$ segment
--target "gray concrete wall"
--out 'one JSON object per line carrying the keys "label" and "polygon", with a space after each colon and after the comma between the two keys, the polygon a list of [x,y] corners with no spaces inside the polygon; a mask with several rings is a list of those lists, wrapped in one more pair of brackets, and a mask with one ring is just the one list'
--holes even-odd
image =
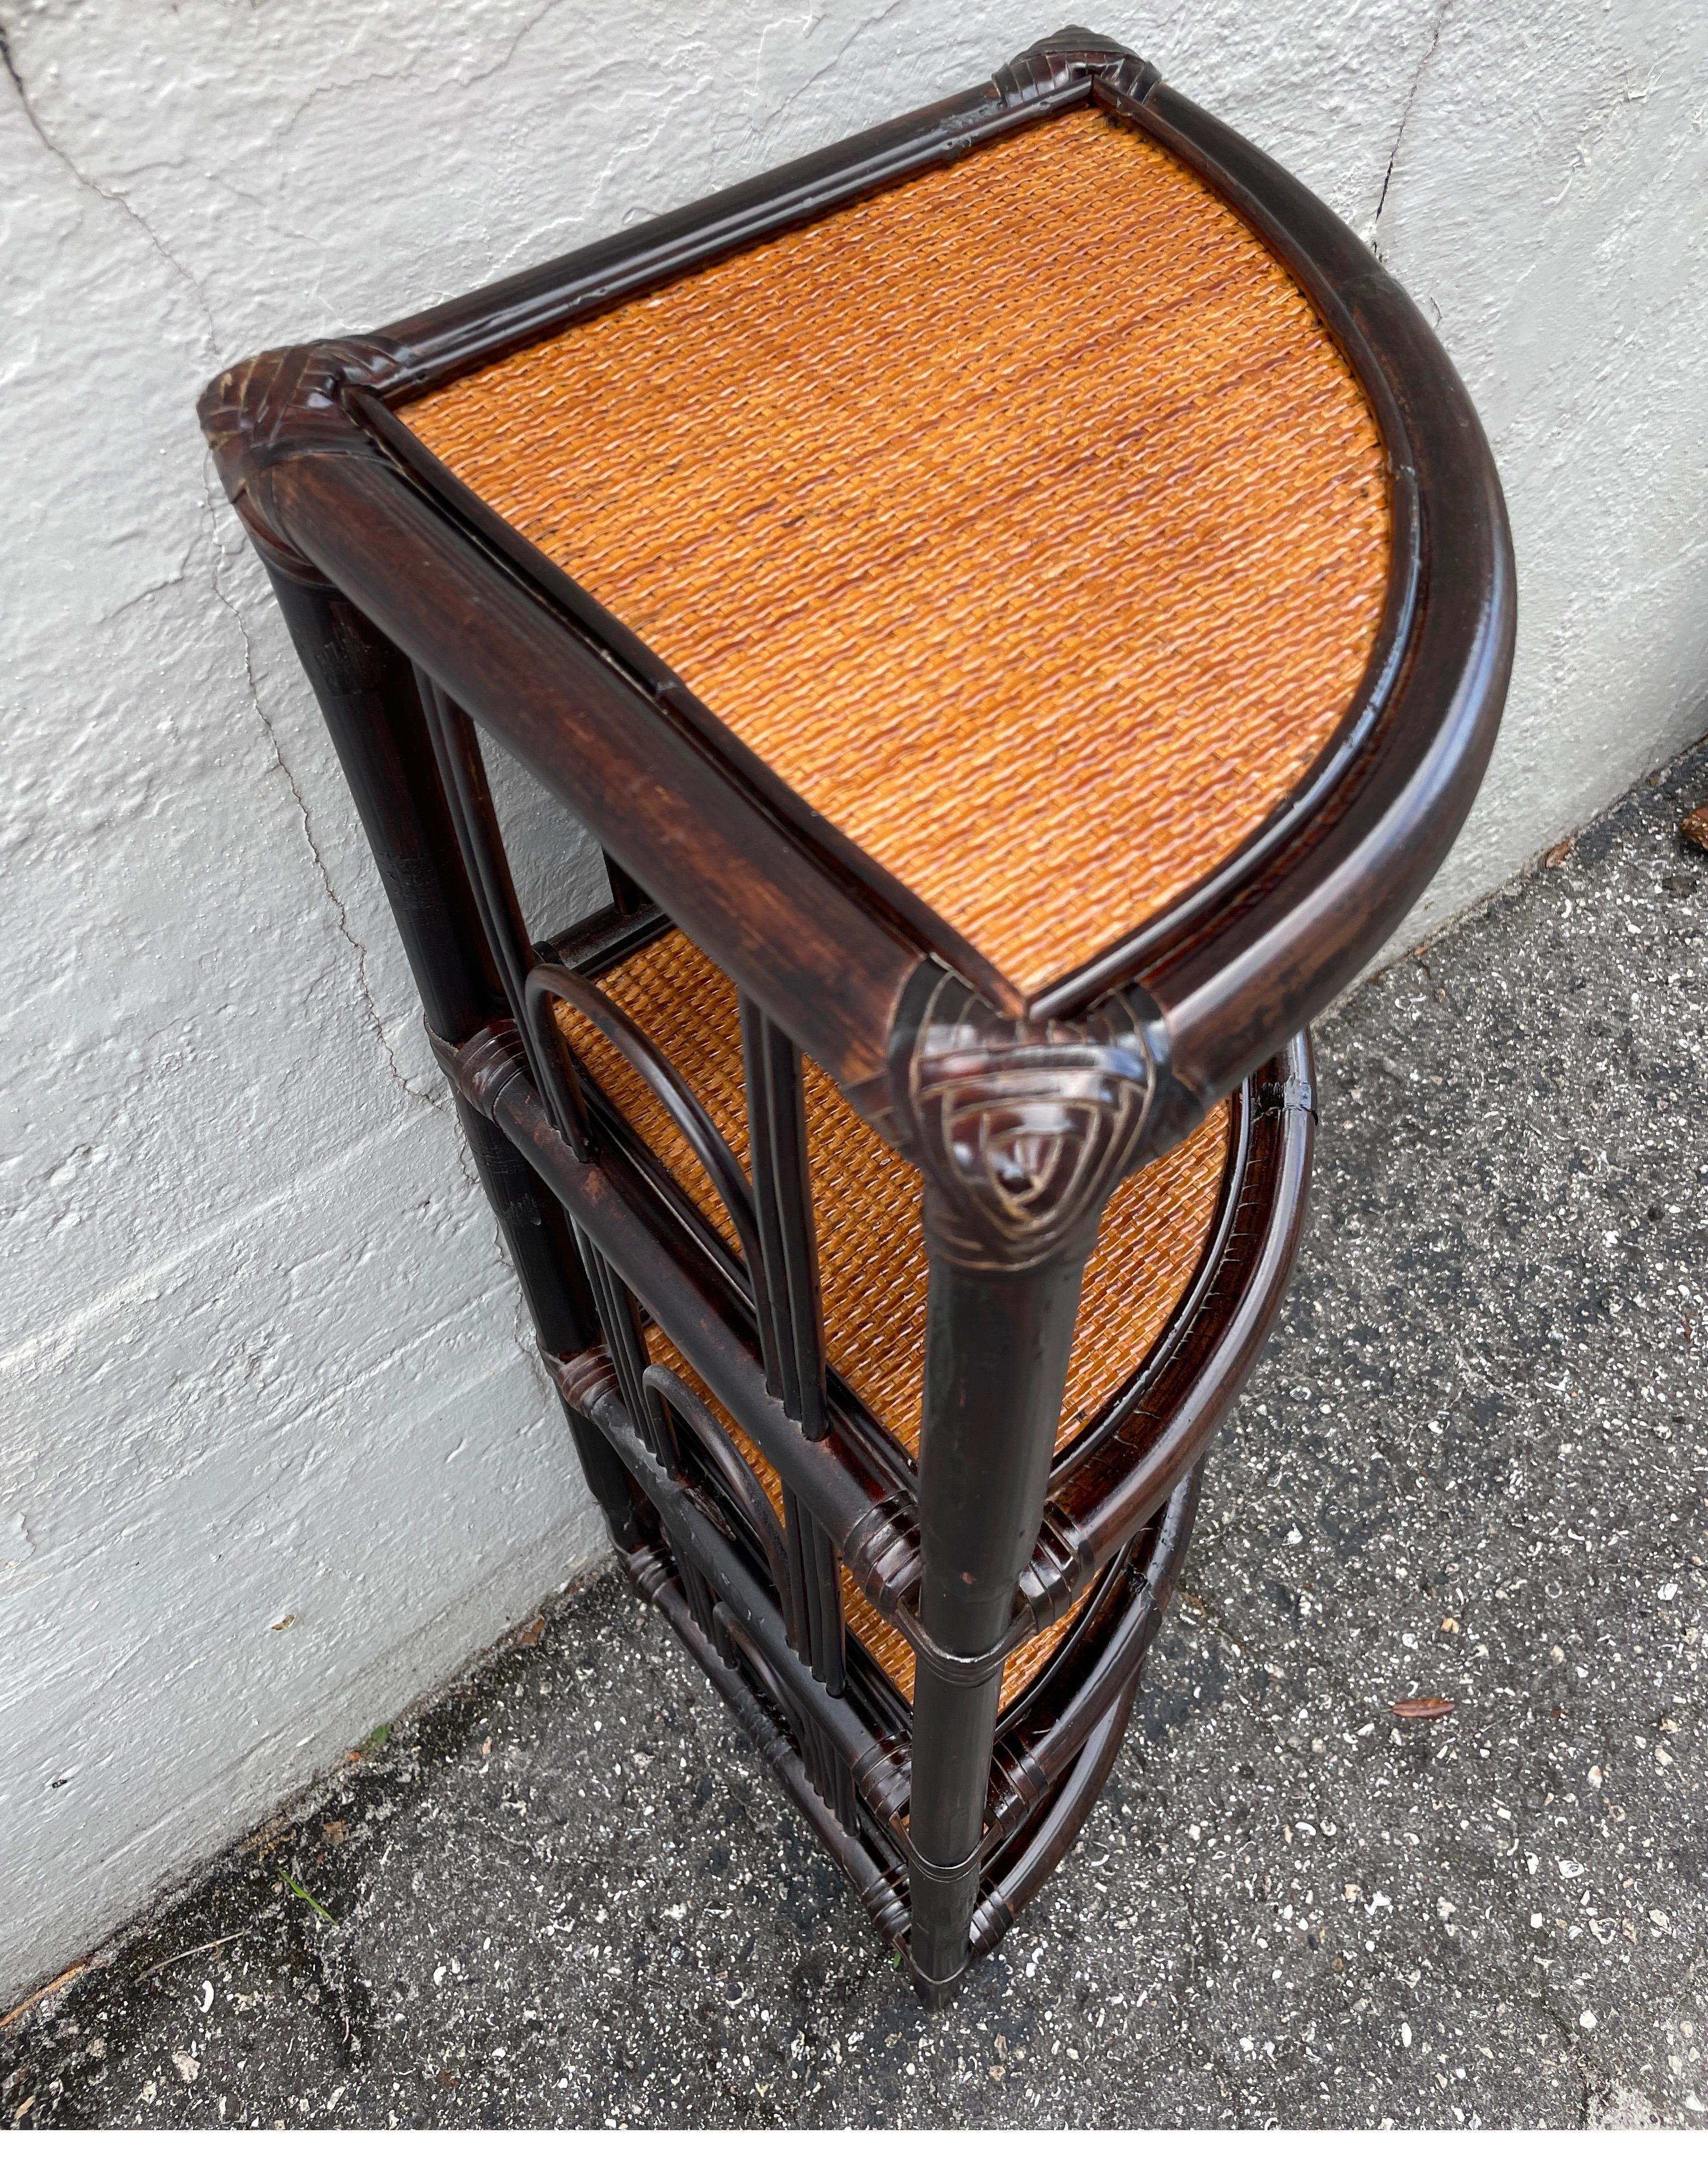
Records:
{"label": "gray concrete wall", "polygon": [[[207,474],[191,406],[212,368],[260,346],[366,324],[647,215],[975,78],[1055,23],[1035,2],[837,0],[815,14],[716,0],[473,0],[451,11],[378,0],[0,0],[12,80],[0,85],[0,383],[4,384],[7,981],[0,1311],[0,2010],[515,1621],[599,1549],[486,1214],[471,1185],[350,805],[251,558]],[[1294,168],[1375,243],[1430,312],[1484,410],[1512,505],[1523,594],[1518,671],[1503,742],[1471,826],[1413,928],[1464,907],[1705,726],[1702,421],[1708,402],[1703,11],[1678,3],[1201,0],[1133,10],[1098,18]],[[594,885],[585,848],[514,782],[534,898],[568,913]]]}

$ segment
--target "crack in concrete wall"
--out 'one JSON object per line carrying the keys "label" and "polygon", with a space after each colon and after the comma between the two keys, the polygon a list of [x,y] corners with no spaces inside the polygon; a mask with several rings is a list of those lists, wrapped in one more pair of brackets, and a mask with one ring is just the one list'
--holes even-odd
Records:
{"label": "crack in concrete wall", "polygon": [[347,907],[337,891],[317,839],[311,810],[282,748],[278,731],[263,703],[255,665],[253,641],[242,606],[219,580],[223,549],[213,530],[214,520],[211,505],[207,508],[212,546],[210,581],[214,596],[236,627],[243,653],[243,669],[251,709],[262,730],[273,767],[282,779],[299,814],[303,838],[317,877],[336,919],[339,934],[350,952],[370,1024],[394,1081],[409,1100],[431,1111],[438,1111],[437,1102],[412,1085],[388,1036],[370,974],[367,949],[353,928]]}
{"label": "crack in concrete wall", "polygon": [[145,237],[149,246],[194,298],[206,325],[207,363],[210,373],[218,367],[220,345],[211,306],[201,283],[161,238],[145,216],[123,191],[106,186],[85,170],[45,124],[14,57],[12,32],[0,19],[0,63],[14,89],[20,108],[37,140],[71,176],[79,187],[121,212]]}
{"label": "crack in concrete wall", "polygon": [[1431,23],[1428,41],[1412,75],[1368,232],[1370,247],[1380,257],[1380,228],[1402,145],[1427,70],[1436,52],[1453,0],[1439,0]]}

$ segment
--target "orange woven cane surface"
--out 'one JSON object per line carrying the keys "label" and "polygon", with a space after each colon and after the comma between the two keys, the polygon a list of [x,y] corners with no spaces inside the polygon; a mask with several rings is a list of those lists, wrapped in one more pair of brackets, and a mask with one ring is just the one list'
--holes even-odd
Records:
{"label": "orange woven cane surface", "polygon": [[[877,1611],[845,1567],[840,1572],[845,1623],[906,1702],[912,1703],[916,1666],[915,1654],[906,1638]],[[784,1520],[783,1488],[776,1471],[655,1322],[647,1325],[645,1336],[650,1358],[675,1372],[712,1411],[761,1483],[780,1523]],[[1073,1627],[1088,1600],[1083,1600],[1069,1614],[1044,1629],[1013,1653],[1005,1663],[999,1705],[1005,1709],[1025,1690]]]}
{"label": "orange woven cane surface", "polygon": [[1384,451],[1367,402],[1307,300],[1255,235],[1178,161],[1134,130],[1082,108],[643,295],[407,406],[406,422],[468,485],[636,631],[774,772],[1029,992],[1089,959],[1219,865],[1298,783],[1347,711],[1368,660],[1385,591],[1389,532]]}
{"label": "orange woven cane surface", "polygon": [[[804,1065],[808,1149],[828,1361],[874,1416],[917,1458],[921,1417],[928,1280],[917,1172],[861,1119],[826,1074],[808,1059]],[[1172,1153],[1129,1177],[1114,1194],[1084,1279],[1058,1443],[1070,1439],[1134,1373],[1170,1319],[1199,1263],[1213,1224],[1228,1151],[1228,1112],[1220,1107]],[[663,1049],[745,1164],[747,1135],[736,989],[683,933],[670,932],[599,979],[602,987]],[[559,1008],[563,1030],[592,1074],[708,1218],[734,1244],[734,1233],[705,1173],[663,1108],[614,1050],[568,1008]]]}

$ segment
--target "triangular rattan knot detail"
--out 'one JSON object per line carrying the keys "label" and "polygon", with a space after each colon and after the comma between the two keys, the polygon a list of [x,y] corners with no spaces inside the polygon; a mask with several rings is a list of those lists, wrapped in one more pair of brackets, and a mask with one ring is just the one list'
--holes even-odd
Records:
{"label": "triangular rattan knot detail", "polygon": [[927,1193],[927,1228],[962,1264],[1025,1268],[1061,1250],[1077,1228],[1084,1228],[1088,1248],[1105,1200],[1133,1159],[1150,1108],[1156,1064],[1138,1017],[1118,998],[1082,1023],[1039,1023],[1004,1018],[946,974],[930,993],[908,1066],[904,1126],[934,1188]]}
{"label": "triangular rattan knot detail", "polygon": [[1037,103],[1077,77],[1094,76],[1112,91],[1135,102],[1143,99],[1160,80],[1160,71],[1121,44],[1077,25],[1069,25],[1050,37],[1039,41],[994,74],[993,82],[1010,106]]}

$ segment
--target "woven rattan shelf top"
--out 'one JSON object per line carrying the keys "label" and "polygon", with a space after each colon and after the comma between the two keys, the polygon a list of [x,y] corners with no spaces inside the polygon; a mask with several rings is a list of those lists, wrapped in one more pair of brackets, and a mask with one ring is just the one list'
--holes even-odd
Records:
{"label": "woven rattan shelf top", "polygon": [[1220,864],[1298,784],[1343,718],[1368,662],[1385,593],[1389,532],[1384,451],[1366,400],[1308,301],[1258,237],[1182,163],[1131,127],[1081,108],[617,306],[407,406],[405,421],[460,478],[638,633],[774,771],[1028,992],[1085,964]]}

